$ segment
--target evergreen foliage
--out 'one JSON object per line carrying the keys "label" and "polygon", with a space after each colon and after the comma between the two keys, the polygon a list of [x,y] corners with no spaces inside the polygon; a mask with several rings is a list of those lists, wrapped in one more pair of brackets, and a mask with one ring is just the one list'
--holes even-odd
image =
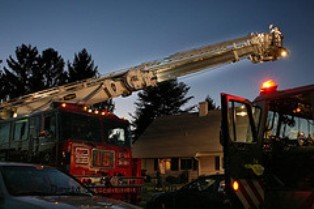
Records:
{"label": "evergreen foliage", "polygon": [[[4,85],[5,96],[3,97],[15,98],[19,96],[31,93],[35,90],[32,89],[34,85],[32,82],[34,81],[33,76],[37,78],[41,77],[41,73],[38,66],[38,62],[39,56],[37,48],[30,45],[24,45],[24,43],[21,47],[17,47],[15,52],[16,60],[10,55],[7,61],[8,68],[4,67],[5,86]],[[37,80],[36,85],[40,87],[43,86],[42,80]]]}
{"label": "evergreen foliage", "polygon": [[[73,63],[68,62],[68,69],[69,75],[68,82],[74,82],[87,79],[94,77],[99,77],[98,68],[97,66],[94,66],[94,62],[92,58],[91,54],[88,53],[86,49],[82,49],[79,53],[75,54],[74,58]],[[110,100],[106,101],[96,104],[93,105],[93,108],[98,109],[106,109],[111,112],[113,112],[115,108],[115,105],[111,98]]]}
{"label": "evergreen foliage", "polygon": [[68,62],[69,82],[73,82],[83,80],[88,78],[97,77],[99,76],[97,65],[95,68],[91,55],[89,54],[88,53],[86,49],[82,49],[79,53],[75,54],[74,58],[73,63]]}
{"label": "evergreen foliage", "polygon": [[208,108],[209,112],[211,110],[219,110],[220,108],[218,105],[217,107],[213,99],[208,95],[205,99],[205,100],[208,104]]}
{"label": "evergreen foliage", "polygon": [[162,83],[155,87],[151,87],[146,89],[142,91],[138,94],[138,100],[135,104],[136,108],[134,115],[130,115],[133,119],[132,124],[134,129],[133,134],[134,140],[137,140],[138,138],[145,130],[155,118],[166,115],[175,115],[183,112],[187,112],[192,110],[195,106],[190,107],[183,109],[182,108],[189,100],[193,98],[192,96],[186,97],[190,87],[187,87],[184,83],[180,82],[178,84],[177,80],[170,80]]}
{"label": "evergreen foliage", "polygon": [[[22,44],[21,46],[16,48],[15,57],[11,56],[7,60],[7,67],[4,67],[2,71],[0,68],[0,100],[4,101],[35,92],[47,89],[53,87],[63,85],[67,83],[83,80],[94,77],[98,77],[99,75],[97,67],[94,67],[94,62],[90,54],[84,49],[74,56],[73,64],[68,61],[68,72],[64,70],[65,64],[64,60],[58,52],[52,48],[45,49],[40,55],[36,47],[29,45]],[[105,108],[110,111],[114,110],[115,106],[112,100],[111,100],[94,105],[94,108]],[[0,59],[0,64],[3,62]]]}
{"label": "evergreen foliage", "polygon": [[67,73],[64,69],[65,64],[64,60],[58,53],[58,52],[51,48],[48,48],[42,52],[42,55],[40,56],[39,67],[42,72],[43,77],[39,79],[43,79],[43,85],[44,83],[43,89],[47,89],[48,88],[65,84],[67,81]]}

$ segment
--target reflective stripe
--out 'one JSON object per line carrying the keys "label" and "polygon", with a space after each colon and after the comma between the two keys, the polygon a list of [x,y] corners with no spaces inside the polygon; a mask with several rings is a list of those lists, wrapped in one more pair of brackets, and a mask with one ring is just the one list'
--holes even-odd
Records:
{"label": "reflective stripe", "polygon": [[252,191],[256,189],[253,186],[253,190],[251,187],[248,182],[249,181],[243,180],[240,181],[243,186],[243,189],[245,189],[248,195],[248,199],[249,197],[250,199],[251,204],[250,204],[252,208],[257,208],[257,207],[260,203],[255,194],[255,193]]}
{"label": "reflective stripe", "polygon": [[239,190],[235,192],[238,198],[239,198],[245,209],[258,209],[260,205],[264,202],[264,192],[262,184],[262,182],[256,180],[252,180],[240,179],[242,180],[238,180],[239,184]]}
{"label": "reflective stripe", "polygon": [[245,196],[243,195],[241,190],[240,190],[236,192],[236,194],[240,200],[244,207],[246,209],[250,208],[249,205],[248,200],[247,202],[247,198],[243,197]]}
{"label": "reflective stripe", "polygon": [[247,183],[248,183],[250,188],[254,194],[254,195],[256,198],[256,200],[259,204],[263,202],[264,200],[264,196],[262,188],[259,182],[258,181],[254,181],[248,180]]}
{"label": "reflective stripe", "polygon": [[260,197],[261,202],[264,202],[264,192],[263,183],[260,179],[259,181],[254,181],[252,182],[256,188],[258,193]]}

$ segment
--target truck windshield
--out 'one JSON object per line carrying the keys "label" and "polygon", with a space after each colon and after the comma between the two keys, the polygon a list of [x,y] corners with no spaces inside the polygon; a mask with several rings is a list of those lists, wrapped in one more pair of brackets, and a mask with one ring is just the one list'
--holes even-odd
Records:
{"label": "truck windshield", "polygon": [[271,125],[267,132],[267,136],[274,136],[282,140],[290,146],[314,146],[314,120],[296,116],[292,114],[281,114],[278,112],[274,112],[270,111],[268,114],[268,121]]}
{"label": "truck windshield", "polygon": [[123,146],[130,146],[130,142],[129,131],[127,123],[122,122],[105,118],[101,118],[97,116],[86,115],[69,112],[61,112],[60,117],[61,127],[61,135],[64,140],[70,139],[86,141],[95,142],[104,142],[108,144]]}
{"label": "truck windshield", "polygon": [[310,104],[306,104],[298,102],[293,102],[290,100],[276,100],[270,102],[270,110],[268,114],[266,134],[266,138],[269,138],[271,136],[276,137],[288,146],[314,146],[314,118],[313,109]]}
{"label": "truck windshield", "polygon": [[71,139],[89,141],[97,142],[101,142],[100,128],[100,121],[98,117],[92,117],[88,115],[79,114],[67,112],[63,112],[60,114],[61,130],[63,138],[64,139]]}

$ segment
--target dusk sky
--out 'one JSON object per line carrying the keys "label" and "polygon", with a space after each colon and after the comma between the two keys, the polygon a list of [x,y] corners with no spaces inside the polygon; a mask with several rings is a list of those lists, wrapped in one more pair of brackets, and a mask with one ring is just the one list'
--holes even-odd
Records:
{"label": "dusk sky", "polygon": [[[15,49],[22,44],[30,44],[41,52],[48,48],[55,48],[65,60],[73,61],[74,54],[85,48],[90,53],[101,74],[117,71],[129,67],[152,60],[161,59],[177,52],[201,46],[244,36],[251,32],[267,32],[270,24],[278,25],[284,35],[284,43],[290,52],[289,57],[275,62],[259,64],[253,64],[246,60],[234,64],[222,66],[211,71],[180,79],[191,87],[189,95],[194,96],[189,105],[193,105],[203,100],[209,95],[213,98],[216,104],[220,106],[220,93],[225,92],[252,99],[258,95],[260,85],[264,80],[275,79],[279,85],[279,90],[304,85],[314,84],[314,75],[313,71],[314,59],[314,0],[293,0],[279,1],[271,0],[257,1],[239,0],[235,1],[225,0],[214,1],[208,0],[94,0],[87,1],[79,0],[1,0],[0,7],[0,58],[3,62],[1,68],[6,65],[5,61],[11,54],[15,58]],[[116,111],[119,116],[126,116],[134,110],[136,95],[127,98],[115,99]]]}

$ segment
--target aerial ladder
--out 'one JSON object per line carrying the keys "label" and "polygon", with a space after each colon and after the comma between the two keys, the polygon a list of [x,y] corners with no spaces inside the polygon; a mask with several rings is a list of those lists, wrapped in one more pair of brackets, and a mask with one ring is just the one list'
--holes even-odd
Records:
{"label": "aerial ladder", "polygon": [[255,63],[259,63],[276,60],[285,56],[288,52],[282,45],[283,36],[278,27],[274,27],[267,33],[251,33],[244,37],[198,48],[182,52],[176,53],[163,59],[148,62],[116,72],[107,74],[97,78],[88,79],[68,84],[29,94],[0,104],[0,119],[5,119],[33,113],[41,111],[48,110],[53,102],[65,102],[78,104],[91,105],[98,103],[120,96],[128,96],[133,92],[157,85],[158,83],[205,70],[219,65],[237,62],[246,58]]}

